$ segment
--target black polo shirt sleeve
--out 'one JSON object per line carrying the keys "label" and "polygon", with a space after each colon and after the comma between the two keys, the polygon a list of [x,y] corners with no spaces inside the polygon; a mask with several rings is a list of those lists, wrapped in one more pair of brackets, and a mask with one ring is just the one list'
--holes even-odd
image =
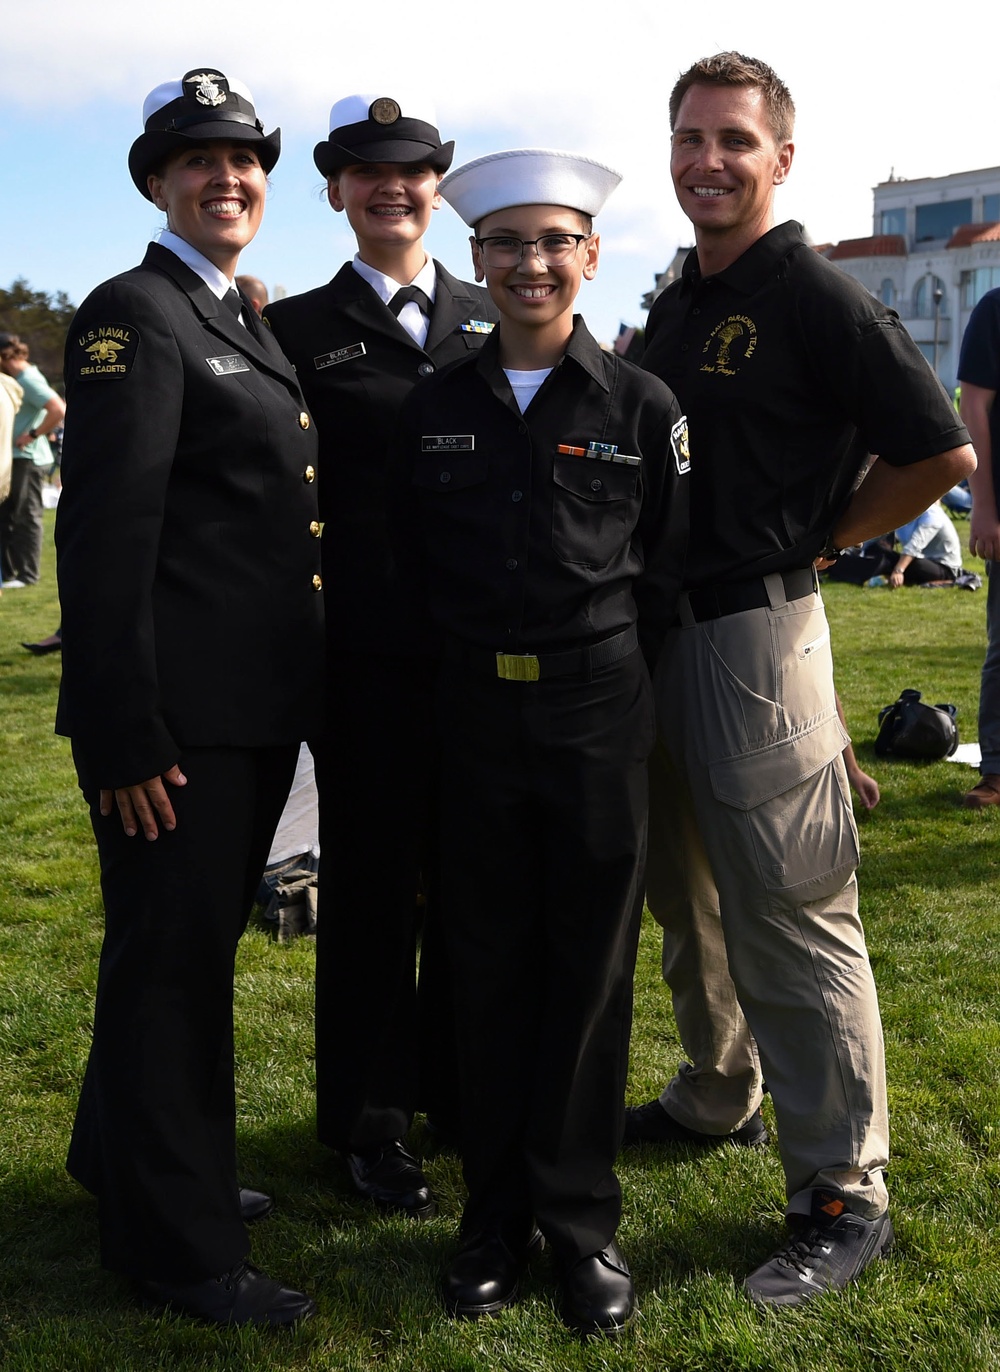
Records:
{"label": "black polo shirt sleeve", "polygon": [[[789,265],[790,272],[801,271],[806,278],[794,293],[800,338],[811,359],[819,383],[827,389],[837,407],[853,422],[868,451],[891,465],[902,466],[922,461],[970,441],[941,383],[896,315],[878,302],[852,278],[821,263],[810,248],[802,248]],[[819,268],[815,289],[807,278]]]}

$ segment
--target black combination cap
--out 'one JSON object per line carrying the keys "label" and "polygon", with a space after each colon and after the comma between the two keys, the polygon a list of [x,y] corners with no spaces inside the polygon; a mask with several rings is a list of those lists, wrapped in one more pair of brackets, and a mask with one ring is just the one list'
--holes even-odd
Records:
{"label": "black combination cap", "polygon": [[229,79],[213,67],[203,66],[191,70],[180,79],[162,83],[147,95],[143,109],[144,131],[131,146],[128,163],[133,182],[145,198],[151,199],[146,180],[170,153],[186,144],[223,141],[245,144],[254,149],[266,174],[271,171],[280,154],[280,128],[266,136],[255,110],[251,94],[243,83]]}
{"label": "black combination cap", "polygon": [[442,173],[448,170],[454,154],[454,142],[442,143],[436,124],[436,113],[428,102],[420,100],[404,102],[391,97],[366,94],[343,97],[333,105],[330,115],[330,133],[327,140],[316,145],[314,152],[315,165],[324,176],[331,177],[344,167],[365,162],[381,162],[425,164]]}

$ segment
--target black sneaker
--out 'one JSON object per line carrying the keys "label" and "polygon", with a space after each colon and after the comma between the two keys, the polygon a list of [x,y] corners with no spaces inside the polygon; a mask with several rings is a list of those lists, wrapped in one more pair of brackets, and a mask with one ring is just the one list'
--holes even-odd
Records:
{"label": "black sneaker", "polygon": [[887,1211],[872,1220],[867,1220],[847,1210],[842,1199],[830,1192],[816,1191],[813,1195],[812,1212],[784,1246],[745,1280],[743,1289],[754,1303],[766,1306],[792,1306],[802,1304],[827,1291],[842,1289],[858,1277],[873,1260],[885,1255],[893,1243],[894,1231]]}
{"label": "black sneaker", "polygon": [[644,1142],[709,1147],[716,1147],[728,1143],[739,1147],[762,1148],[769,1144],[769,1135],[759,1109],[738,1129],[729,1134],[715,1135],[691,1129],[676,1121],[662,1106],[657,1099],[643,1105],[626,1108],[623,1146],[632,1146]]}

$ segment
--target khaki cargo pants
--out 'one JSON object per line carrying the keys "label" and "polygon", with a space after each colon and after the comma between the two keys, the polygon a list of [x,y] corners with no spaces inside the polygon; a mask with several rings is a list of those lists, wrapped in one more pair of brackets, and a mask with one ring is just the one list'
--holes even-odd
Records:
{"label": "khaki cargo pants", "polygon": [[768,576],[769,606],[695,623],[683,596],[680,628],[670,632],[655,682],[661,742],[653,766],[648,887],[649,907],[664,926],[664,976],[671,988],[682,1043],[692,1059],[667,1086],[660,1101],[684,1125],[721,1134],[738,1127],[759,1104],[761,1067],[774,1104],[790,1212],[809,1212],[811,1188],[823,1185],[842,1192],[851,1209],[870,1217],[885,1209],[888,1132],[883,1043],[876,993],[857,907],[858,841],[841,753],[847,740],[836,713],[829,631],[819,593],[787,603],[780,576]]}

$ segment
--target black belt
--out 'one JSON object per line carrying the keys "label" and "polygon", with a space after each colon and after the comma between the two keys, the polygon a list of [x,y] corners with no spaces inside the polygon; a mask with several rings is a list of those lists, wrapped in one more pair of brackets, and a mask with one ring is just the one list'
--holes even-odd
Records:
{"label": "black belt", "polygon": [[[744,611],[770,605],[770,598],[764,577],[712,589],[697,589],[687,592],[688,601],[694,621],[701,622]],[[787,602],[793,601],[813,593],[819,587],[814,569],[810,567],[780,572]]]}
{"label": "black belt", "polygon": [[527,655],[496,652],[455,639],[448,639],[445,651],[446,660],[461,662],[484,674],[502,679],[527,682],[555,677],[577,675],[589,678],[596,669],[620,661],[638,648],[637,630],[634,625],[620,633],[590,646],[560,652]]}

